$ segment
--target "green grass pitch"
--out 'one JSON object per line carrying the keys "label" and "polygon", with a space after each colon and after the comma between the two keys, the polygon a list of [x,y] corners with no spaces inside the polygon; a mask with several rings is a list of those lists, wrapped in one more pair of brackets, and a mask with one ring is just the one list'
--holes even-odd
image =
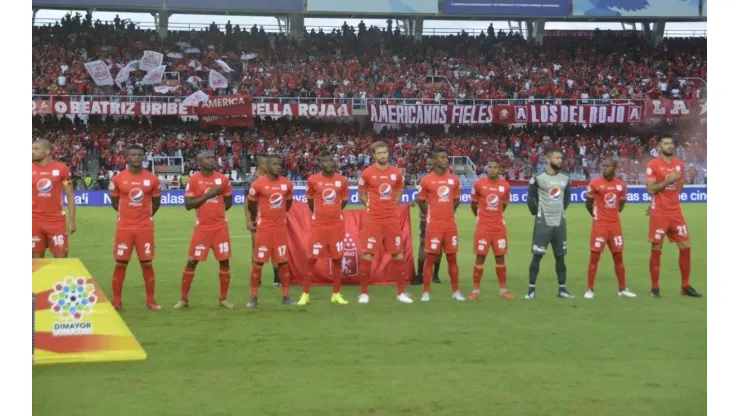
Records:
{"label": "green grass pitch", "polygon": [[[420,304],[421,287],[412,285],[408,290],[417,302],[408,306],[394,302],[395,287],[373,287],[370,305],[357,305],[358,286],[346,287],[343,292],[352,305],[329,305],[330,287],[316,287],[309,307],[287,307],[279,304],[279,289],[271,287],[272,273],[266,270],[259,311],[243,307],[249,293],[250,241],[240,205],[230,211],[233,252],[230,298],[238,307],[229,311],[218,307],[217,263],[211,259],[199,267],[191,294],[191,309],[180,311],[170,309],[179,298],[181,276],[195,215],[181,208],[165,207],[157,214],[156,249],[157,299],[164,309],[156,313],[145,310],[143,281],[137,262],[131,264],[125,286],[122,316],[149,355],[146,362],[45,366],[33,368],[33,414],[98,415],[385,415],[698,415],[706,412],[706,300],[681,297],[676,245],[666,245],[663,256],[662,299],[649,299],[647,224],[644,205],[628,205],[623,213],[628,287],[639,295],[638,299],[619,299],[610,255],[602,255],[594,300],[585,300],[590,220],[583,204],[569,208],[568,288],[577,298],[572,301],[557,299],[553,257],[550,250],[542,264],[536,302],[522,300],[527,284],[532,219],[524,205],[512,205],[506,213],[510,248],[507,258],[510,290],[518,297],[515,301],[499,300],[492,259],[487,263],[480,302],[453,303],[443,262],[442,285],[432,286],[432,303]],[[80,208],[78,215],[78,231],[71,240],[71,256],[79,257],[109,294],[115,214],[111,208]],[[700,292],[706,290],[706,205],[683,205],[692,237],[693,284]],[[459,255],[462,291],[466,296],[472,288],[472,235],[475,221],[468,206],[461,206],[458,215],[462,249]],[[297,298],[301,289],[293,286],[292,295]]]}

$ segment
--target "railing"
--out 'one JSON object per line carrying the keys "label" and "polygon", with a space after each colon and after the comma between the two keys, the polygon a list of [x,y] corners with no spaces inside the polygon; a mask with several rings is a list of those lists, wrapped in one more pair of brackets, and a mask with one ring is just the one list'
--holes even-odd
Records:
{"label": "railing", "polygon": [[[467,33],[476,35],[481,31],[486,32],[488,28],[440,28],[424,27],[422,32],[423,36],[446,36],[460,34],[463,30]],[[168,31],[189,31],[193,30],[200,31],[211,26],[207,23],[168,22]],[[707,30],[665,30],[664,37],[707,37]],[[313,28],[317,33],[320,29],[329,34],[334,29],[341,31],[342,25],[305,25],[306,32],[310,32]],[[258,24],[257,26],[263,28],[265,32],[272,33],[285,33],[286,28],[284,25],[270,24]],[[48,18],[37,18],[34,22],[34,26],[43,26],[51,24],[60,23],[60,19]],[[153,21],[139,21],[134,24],[141,29],[156,29],[158,28]],[[520,28],[511,28],[507,26],[503,26],[499,27],[494,25],[495,32],[503,31],[505,33],[521,33]],[[241,31],[250,31],[255,22],[235,22],[232,26],[239,25]],[[225,32],[226,24],[217,24],[219,30]],[[114,21],[100,21],[113,26]],[[426,23],[433,19],[425,19]]]}

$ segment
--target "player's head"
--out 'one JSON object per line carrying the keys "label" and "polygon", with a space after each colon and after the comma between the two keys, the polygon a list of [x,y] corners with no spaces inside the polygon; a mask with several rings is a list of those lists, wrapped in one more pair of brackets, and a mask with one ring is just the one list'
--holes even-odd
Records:
{"label": "player's head", "polygon": [[668,136],[663,136],[659,141],[657,147],[661,154],[665,156],[672,156],[674,151],[674,143],[672,137]]}
{"label": "player's head", "polygon": [[266,158],[266,174],[272,177],[277,177],[281,175],[282,171],[282,159],[279,155],[273,154],[269,154]]}
{"label": "player's head", "polygon": [[433,164],[434,162],[432,157],[428,157],[426,160],[426,171],[429,172],[433,171]]}
{"label": "player's head", "polygon": [[492,160],[488,162],[487,167],[487,177],[492,180],[497,180],[500,176],[501,169],[501,165],[498,160]]}
{"label": "player's head", "polygon": [[615,175],[617,164],[616,160],[612,158],[606,158],[602,163],[602,176],[609,179],[613,178]]}
{"label": "player's head", "polygon": [[389,160],[390,154],[388,145],[384,142],[378,141],[373,143],[371,147],[374,158],[378,164],[383,165],[387,164]]}
{"label": "player's head", "polygon": [[269,154],[265,153],[261,153],[257,155],[257,172],[261,174],[266,174],[267,172],[267,163],[269,156]]}
{"label": "player's head", "polygon": [[127,164],[131,167],[138,169],[143,166],[144,156],[144,150],[142,146],[138,145],[129,145],[126,150],[126,158]]}
{"label": "player's head", "polygon": [[436,148],[431,151],[431,157],[433,161],[433,165],[435,170],[442,170],[447,172],[449,168],[449,160],[447,150],[440,148]]}
{"label": "player's head", "polygon": [[559,149],[551,148],[546,153],[546,159],[550,167],[555,171],[559,171],[562,165],[563,161],[562,153]]}
{"label": "player's head", "polygon": [[203,151],[198,154],[196,159],[198,167],[201,171],[208,172],[212,172],[215,168],[216,164],[215,157],[213,153],[209,151]]}
{"label": "player's head", "polygon": [[318,157],[319,162],[322,172],[328,175],[333,174],[336,170],[334,158],[331,152],[327,151],[322,151]]}
{"label": "player's head", "polygon": [[51,148],[50,141],[43,139],[39,139],[34,141],[32,145],[32,162],[40,162],[44,160],[49,157]]}

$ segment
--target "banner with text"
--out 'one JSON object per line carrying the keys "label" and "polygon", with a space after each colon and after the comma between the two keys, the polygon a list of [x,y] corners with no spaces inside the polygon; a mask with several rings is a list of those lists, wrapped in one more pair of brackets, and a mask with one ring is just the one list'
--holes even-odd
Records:
{"label": "banner with text", "polygon": [[352,117],[352,104],[325,103],[317,104],[293,103],[254,103],[252,107],[252,113],[254,117],[269,117],[278,118],[287,116],[292,117],[316,117],[321,118]]}
{"label": "banner with text", "polygon": [[[108,191],[84,191],[76,190],[75,195],[75,201],[78,206],[111,206],[111,201]],[[707,203],[707,185],[686,185],[680,196],[682,203]],[[627,201],[633,203],[647,203],[652,199],[645,186],[629,186],[627,197]],[[184,190],[164,190],[162,196],[162,206],[184,206]],[[527,186],[511,186],[511,204],[526,203],[527,195]],[[571,203],[585,203],[586,197],[585,188],[575,188],[571,196]],[[405,205],[415,200],[419,193],[414,189],[405,189],[401,201]],[[360,205],[359,194],[354,186],[350,191],[349,205]],[[470,188],[462,188],[461,204],[470,204]],[[235,189],[233,204],[238,205],[244,205],[244,194]],[[294,196],[296,201],[306,202],[305,189],[295,189]]]}
{"label": "banner with text", "polygon": [[254,126],[254,119],[252,115],[252,102],[250,97],[245,95],[233,95],[231,96],[215,96],[204,102],[199,107],[193,107],[195,115],[199,116],[200,125],[203,127],[213,126],[230,127],[247,126],[251,127]]}
{"label": "banner with text", "polygon": [[527,124],[544,123],[567,124],[620,124],[641,123],[643,119],[643,105],[616,104],[600,105],[567,105],[545,104],[532,104],[530,105],[496,105],[493,114],[495,123],[508,124]]}
{"label": "banner with text", "polygon": [[[303,203],[298,203],[293,205],[287,216],[287,225],[289,238],[288,247],[289,267],[292,284],[301,284],[307,273],[307,257],[310,242],[311,228],[311,214],[307,205]],[[344,214],[345,222],[344,255],[342,259],[342,270],[337,271],[343,275],[342,284],[359,284],[359,267],[361,255],[361,248],[360,232],[365,215],[363,210],[347,210]],[[405,266],[408,270],[409,283],[414,275],[414,247],[412,238],[410,208],[407,204],[398,208],[398,212],[402,235],[402,245],[405,256]],[[390,255],[385,252],[381,243],[380,253],[373,260],[371,268],[371,284],[396,284],[395,278],[398,274]],[[329,257],[321,256],[317,263],[312,280],[313,284],[332,284],[332,276],[334,272]]]}
{"label": "banner with text", "polygon": [[604,1],[582,0],[573,0],[573,16],[612,17],[695,17],[699,16],[699,0],[653,0],[647,1],[639,0],[618,0]]}
{"label": "banner with text", "polygon": [[32,114],[81,115],[104,115],[127,116],[184,116],[193,114],[191,108],[179,103],[141,102],[94,101],[69,101],[33,100]]}
{"label": "banner with text", "polygon": [[570,0],[490,0],[486,1],[474,0],[443,0],[442,5],[442,13],[447,14],[470,15],[487,15],[510,16],[514,15],[523,16],[568,16],[570,12]]}
{"label": "banner with text", "polygon": [[74,6],[74,10],[89,10],[95,7],[101,8],[105,11],[107,7],[114,7],[117,9],[134,9],[139,8],[154,9],[158,10],[162,8],[162,0],[127,0],[123,2],[120,0],[38,0],[32,0],[32,8],[55,8],[64,7],[67,11]]}
{"label": "banner with text", "polygon": [[438,0],[399,0],[377,1],[348,1],[326,0],[308,0],[306,6],[306,11],[311,12],[352,13],[384,13],[407,14],[437,14],[439,9]]}
{"label": "banner with text", "polygon": [[259,11],[290,11],[303,12],[303,0],[251,0],[247,1],[241,0],[210,0],[206,1],[200,0],[167,0],[167,8],[171,11],[177,12],[182,10],[217,11],[222,13],[225,11],[238,11],[242,12]]}
{"label": "banner with text", "polygon": [[448,124],[454,125],[463,124],[491,124],[493,120],[492,105],[420,105],[368,104],[369,120],[374,123],[391,124],[441,125]]}
{"label": "banner with text", "polygon": [[661,100],[649,100],[645,102],[646,110],[646,118],[655,118],[659,119],[664,118],[707,118],[707,104],[706,100],[677,100],[663,99]]}

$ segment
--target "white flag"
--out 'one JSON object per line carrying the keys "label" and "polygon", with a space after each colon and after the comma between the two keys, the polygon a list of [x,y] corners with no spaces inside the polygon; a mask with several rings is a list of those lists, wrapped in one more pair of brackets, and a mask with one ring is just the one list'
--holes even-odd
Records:
{"label": "white flag", "polygon": [[120,89],[124,89],[123,88],[122,84],[128,80],[130,74],[130,70],[128,66],[125,66],[120,70],[115,78],[115,83]]}
{"label": "white flag", "polygon": [[158,85],[162,82],[166,67],[166,65],[160,65],[145,75],[141,80],[141,84],[146,85]]}
{"label": "white flag", "polygon": [[209,86],[214,89],[223,88],[227,88],[229,83],[228,79],[222,74],[214,70],[209,72]]}
{"label": "white flag", "polygon": [[215,62],[219,65],[222,70],[226,72],[233,72],[233,69],[229,67],[229,65],[225,62],[223,60],[217,59]]}
{"label": "white flag", "polygon": [[144,53],[139,63],[139,69],[148,72],[162,65],[163,58],[163,54],[158,52],[146,50]]}
{"label": "white flag", "polygon": [[185,98],[182,102],[182,105],[187,106],[199,106],[201,102],[205,102],[209,100],[209,96],[204,92],[199,90]]}
{"label": "white flag", "polygon": [[110,86],[114,85],[114,80],[107,65],[100,60],[89,62],[84,64],[86,69],[96,84],[96,85],[101,86],[110,85]]}
{"label": "white flag", "polygon": [[180,86],[168,86],[164,85],[166,86],[158,86],[154,87],[154,91],[161,94],[166,94],[174,91],[180,88]]}

